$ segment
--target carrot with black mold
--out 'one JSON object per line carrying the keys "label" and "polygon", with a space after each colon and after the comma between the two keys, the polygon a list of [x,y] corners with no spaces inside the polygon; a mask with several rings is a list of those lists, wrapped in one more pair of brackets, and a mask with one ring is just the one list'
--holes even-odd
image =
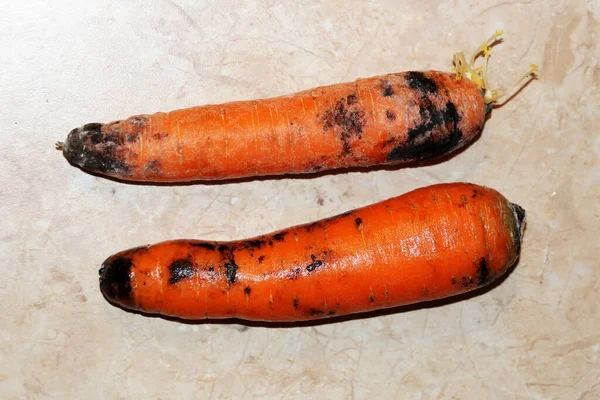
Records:
{"label": "carrot with black mold", "polygon": [[[468,63],[462,52],[454,55],[455,73],[433,71],[396,73],[316,88],[281,97],[203,106],[150,115],[140,115],[107,124],[91,123],[71,131],[64,143],[56,144],[70,163],[90,172],[131,181],[180,182],[198,180],[215,180],[270,175],[297,174],[343,168],[398,164],[443,156],[471,142],[482,130],[486,116],[491,112],[491,105],[507,94],[491,90],[487,78],[487,65],[490,47],[503,32],[498,31],[479,47]],[[483,54],[485,61],[484,67],[475,68],[475,59]],[[517,84],[534,73],[538,68],[534,65]]]}
{"label": "carrot with black mold", "polygon": [[303,321],[363,312],[448,297],[487,285],[505,273],[519,256],[525,223],[525,211],[493,189],[466,183],[454,183],[430,186],[372,205],[324,220],[283,230],[251,239],[227,242],[215,242],[195,240],[177,240],[126,250],[107,258],[99,272],[101,291],[109,301],[128,309],[189,319],[209,319],[232,318],[266,321]]}

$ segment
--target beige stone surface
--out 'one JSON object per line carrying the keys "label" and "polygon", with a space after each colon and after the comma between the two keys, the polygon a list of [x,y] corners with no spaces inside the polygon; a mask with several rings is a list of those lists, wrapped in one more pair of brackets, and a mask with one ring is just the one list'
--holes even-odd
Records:
{"label": "beige stone surface", "polygon": [[[40,398],[367,399],[600,399],[600,202],[599,67],[600,4],[597,0],[467,1],[241,1],[143,0],[46,1],[4,1],[0,18],[0,129],[0,250],[2,274],[0,281],[0,397],[4,399]],[[238,323],[182,323],[124,312],[105,302],[98,289],[98,266],[109,254],[133,246],[174,238],[237,239],[317,219],[401,194],[422,185],[462,180],[494,187],[529,212],[522,257],[516,269],[498,286],[466,299],[412,307],[378,315],[319,324],[276,328]],[[413,69],[450,69],[453,51],[470,51],[496,29],[506,29],[505,42],[495,47],[491,63],[491,80],[499,86],[510,83],[533,62],[540,64],[541,75],[508,103],[495,109],[480,138],[470,147],[444,162],[426,166],[321,175],[304,179],[274,179],[171,187],[123,184],[89,175],[69,165],[53,147],[70,129],[83,124],[207,103],[272,96],[378,74]]]}

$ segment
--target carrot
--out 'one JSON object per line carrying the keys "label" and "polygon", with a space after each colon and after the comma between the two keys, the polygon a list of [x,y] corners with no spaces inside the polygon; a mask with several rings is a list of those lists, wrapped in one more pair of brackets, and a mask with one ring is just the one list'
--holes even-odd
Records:
{"label": "carrot", "polygon": [[204,319],[235,318],[266,321],[293,321],[310,320],[392,307],[451,296],[484,286],[501,276],[519,257],[526,212],[493,189],[466,183],[452,183],[421,188],[404,195],[320,221],[241,241],[221,242],[194,240],[174,240],[123,251],[108,258],[99,270],[101,291],[109,301],[125,308],[187,319]]}
{"label": "carrot", "polygon": [[[68,161],[89,172],[132,181],[179,182],[197,180],[214,180],[269,175],[296,174],[343,168],[403,163],[439,157],[459,148],[473,140],[481,131],[492,104],[500,100],[502,94],[490,89],[487,79],[487,64],[489,48],[503,32],[498,31],[477,50],[469,63],[461,52],[454,55],[455,73],[433,71],[396,73],[316,88],[281,97],[203,106],[150,115],[140,115],[107,124],[91,123],[71,131],[64,143],[56,143]],[[486,63],[482,68],[475,68],[475,59],[483,53]],[[532,75],[537,67],[533,67],[520,81]]]}

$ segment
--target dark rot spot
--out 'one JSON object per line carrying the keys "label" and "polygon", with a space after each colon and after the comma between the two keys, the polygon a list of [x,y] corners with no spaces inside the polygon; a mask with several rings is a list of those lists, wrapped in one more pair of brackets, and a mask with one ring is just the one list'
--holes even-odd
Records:
{"label": "dark rot spot", "polygon": [[181,281],[181,280],[188,279],[194,276],[195,271],[196,267],[190,260],[186,259],[178,259],[170,264],[169,269],[171,276],[169,280],[169,284],[175,284]]}
{"label": "dark rot spot", "polygon": [[472,286],[473,282],[473,278],[471,277],[462,276],[459,283],[461,287],[466,288]]}
{"label": "dark rot spot", "polygon": [[323,265],[323,262],[321,260],[317,260],[315,256],[311,254],[311,258],[313,262],[306,267],[306,269],[308,272],[312,272],[313,271],[322,265]]}
{"label": "dark rot spot", "polygon": [[357,103],[358,103],[358,99],[356,95],[357,94],[351,94],[347,96],[347,101],[348,105],[353,105]]}
{"label": "dark rot spot", "polygon": [[473,189],[473,193],[471,197],[474,198],[476,197],[478,193],[477,190]]}
{"label": "dark rot spot", "polygon": [[[408,133],[409,137],[406,143],[392,149],[387,158],[388,162],[398,161],[419,160],[423,160],[441,156],[456,148],[459,144],[462,137],[462,132],[458,126],[460,117],[453,103],[447,102],[443,110],[427,109],[421,109],[422,116],[421,123],[416,127],[411,129]],[[444,126],[446,129],[434,135],[434,128]]]}
{"label": "dark rot spot", "polygon": [[123,304],[130,304],[132,299],[131,272],[133,266],[131,257],[117,255],[106,260],[99,271],[100,279],[99,277],[101,291],[108,300]]}
{"label": "dark rot spot", "polygon": [[273,234],[272,240],[278,242],[284,241],[285,237],[287,234],[287,232],[280,232],[282,233],[278,233],[274,235]]}
{"label": "dark rot spot", "polygon": [[382,95],[386,97],[390,97],[394,95],[395,93],[391,84],[389,81],[384,81],[382,87]]}
{"label": "dark rot spot", "polygon": [[146,164],[142,170],[142,174],[144,175],[153,174],[159,174],[161,171],[161,165],[160,161],[156,160],[151,160]]}
{"label": "dark rot spot", "polygon": [[324,314],[324,311],[318,309],[312,308],[311,310],[310,308],[309,314],[313,316],[316,315]]}
{"label": "dark rot spot", "polygon": [[411,89],[414,89],[426,94],[430,93],[434,94],[438,92],[438,87],[434,80],[427,77],[423,72],[417,71],[411,71],[406,74],[406,81]]}
{"label": "dark rot spot", "polygon": [[336,314],[336,311],[334,310],[332,310],[328,312],[329,317],[330,316]]}
{"label": "dark rot spot", "polygon": [[386,112],[386,118],[390,121],[395,121],[397,117],[395,112],[392,110],[391,109],[387,109]]}
{"label": "dark rot spot", "polygon": [[453,276],[451,279],[452,286],[453,285],[457,284],[456,283],[456,278]]}
{"label": "dark rot spot", "polygon": [[371,292],[369,295],[369,302],[372,303],[375,301],[375,295]]}
{"label": "dark rot spot", "polygon": [[127,175],[131,174],[131,166],[124,160],[124,151],[122,147],[124,141],[119,131],[115,131],[108,129],[103,125],[98,123],[91,123],[77,129],[73,129],[69,134],[63,146],[63,154],[68,161],[77,166],[87,171],[110,174]]}
{"label": "dark rot spot", "polygon": [[134,125],[139,127],[144,126],[146,125],[147,121],[148,120],[146,116],[142,115],[137,115],[129,118],[128,121],[129,122]]}
{"label": "dark rot spot", "polygon": [[263,239],[252,239],[254,240],[250,240],[246,241],[246,247],[250,249],[259,249],[265,245],[266,243],[267,242]]}
{"label": "dark rot spot", "polygon": [[126,141],[130,143],[132,143],[138,140],[140,135],[140,132],[135,132],[133,133],[128,133],[126,136]]}
{"label": "dark rot spot", "polygon": [[224,266],[225,271],[225,275],[229,284],[233,284],[235,283],[236,275],[237,271],[239,267],[238,267],[233,259],[229,260]]}
{"label": "dark rot spot", "polygon": [[297,279],[300,274],[300,268],[295,268],[292,272],[291,279]]}
{"label": "dark rot spot", "polygon": [[258,259],[258,263],[260,264],[264,261],[265,257],[264,254],[262,257],[261,255]]}
{"label": "dark rot spot", "polygon": [[476,275],[478,282],[479,286],[485,285],[489,281],[490,277],[490,273],[486,258],[484,256],[479,262],[476,269]]}
{"label": "dark rot spot", "polygon": [[251,288],[250,287],[246,287],[244,290],[244,292],[246,295],[250,295],[251,291]]}
{"label": "dark rot spot", "polygon": [[164,132],[160,133],[156,133],[151,136],[156,140],[162,140],[169,136],[169,134]]}
{"label": "dark rot spot", "polygon": [[217,248],[219,252],[224,253],[224,252],[228,252],[230,249],[228,245],[226,244],[220,244]]}
{"label": "dark rot spot", "polygon": [[325,111],[322,120],[323,130],[326,131],[335,128],[343,144],[343,149],[345,153],[351,153],[351,139],[356,138],[361,139],[363,128],[367,123],[365,110],[360,109],[356,109],[356,103],[347,107],[343,98],[338,100],[333,108]]}
{"label": "dark rot spot", "polygon": [[297,298],[295,296],[293,300],[293,306],[295,310],[296,308],[296,311],[299,307],[299,302]]}
{"label": "dark rot spot", "polygon": [[212,243],[199,241],[195,241],[197,242],[191,242],[190,245],[194,247],[197,247],[205,249],[210,251],[214,251],[216,249],[216,245]]}
{"label": "dark rot spot", "polygon": [[[93,144],[97,144],[101,142],[103,137],[102,130],[103,124],[99,123],[90,123],[83,126],[82,129],[88,136],[90,140]],[[73,130],[75,131],[71,131],[71,134],[72,133],[77,130]]]}
{"label": "dark rot spot", "polygon": [[361,218],[357,217],[354,221],[355,221],[356,228],[360,230],[361,228],[362,230],[362,222],[363,222]]}

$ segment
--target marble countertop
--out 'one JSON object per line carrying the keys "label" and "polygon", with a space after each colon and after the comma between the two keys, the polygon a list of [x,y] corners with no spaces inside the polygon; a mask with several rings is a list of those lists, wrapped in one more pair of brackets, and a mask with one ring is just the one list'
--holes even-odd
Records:
{"label": "marble countertop", "polygon": [[[599,86],[600,2],[592,1],[533,0],[528,2],[478,1],[242,1],[142,0],[47,1],[5,1],[0,18],[2,28],[0,75],[1,130],[0,253],[2,260],[0,338],[0,394],[4,399],[57,398],[347,399],[600,399],[600,253]],[[237,322],[183,323],[125,312],[106,303],[98,288],[98,267],[108,255],[130,247],[174,238],[239,239],[326,217],[437,182],[468,181],[493,187],[529,211],[521,261],[503,283],[469,298],[317,324],[275,328]],[[450,70],[453,52],[471,50],[496,29],[505,29],[505,42],[494,48],[490,79],[499,86],[510,83],[532,63],[540,64],[540,76],[504,106],[495,109],[478,141],[448,160],[424,166],[320,175],[316,177],[251,180],[241,182],[168,186],[125,184],[89,175],[69,165],[53,145],[81,124],[210,103],[274,96],[322,85],[391,72],[420,69]]]}

